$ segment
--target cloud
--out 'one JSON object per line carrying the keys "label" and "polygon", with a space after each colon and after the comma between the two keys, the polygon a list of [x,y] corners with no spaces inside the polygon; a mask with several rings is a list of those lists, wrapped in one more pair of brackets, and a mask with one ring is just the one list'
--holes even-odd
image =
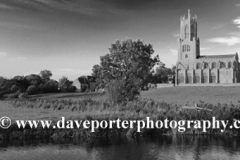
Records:
{"label": "cloud", "polygon": [[[106,9],[108,4],[104,2],[99,2],[92,0],[86,1],[64,0],[13,0],[7,3],[9,3],[9,6],[5,4],[1,4],[3,5],[3,7],[8,7],[17,8],[23,10],[32,11],[36,12],[36,10],[46,12],[66,11],[71,12],[77,13],[85,15],[97,16],[101,15],[101,9],[105,9],[104,8],[103,6],[106,6]],[[103,4],[104,4],[104,5],[100,5]]]}
{"label": "cloud", "polygon": [[200,47],[201,52],[202,51],[210,49],[211,48],[208,48]]}
{"label": "cloud", "polygon": [[4,57],[8,55],[7,54],[6,52],[0,52],[0,57]]}
{"label": "cloud", "polygon": [[180,38],[180,34],[179,33],[177,34],[173,34],[173,36],[178,38],[179,36]]}
{"label": "cloud", "polygon": [[230,32],[229,35],[236,37],[240,37],[240,32]]}
{"label": "cloud", "polygon": [[176,56],[177,56],[178,52],[178,50],[172,49],[170,49],[171,55]]}
{"label": "cloud", "polygon": [[16,9],[13,7],[9,6],[5,4],[0,4],[0,9]]}
{"label": "cloud", "polygon": [[32,74],[37,74],[37,75],[41,72],[39,71],[35,71],[31,70],[31,71],[26,72],[22,75],[26,76]]}
{"label": "cloud", "polygon": [[71,74],[80,75],[78,76],[84,75],[88,73],[90,73],[88,72],[92,69],[79,69],[65,68],[61,68],[59,69],[55,69],[57,70],[53,71],[53,74],[64,75],[73,75]]}
{"label": "cloud", "polygon": [[236,4],[236,7],[240,7],[240,4]]}
{"label": "cloud", "polygon": [[240,44],[240,38],[238,37],[230,36],[232,37],[221,37],[209,39],[209,42],[218,43],[226,45],[231,46],[238,44]]}
{"label": "cloud", "polygon": [[233,20],[233,23],[237,25],[237,28],[240,28],[240,17],[237,17],[237,18]]}
{"label": "cloud", "polygon": [[26,60],[28,58],[20,56],[16,58],[19,60]]}
{"label": "cloud", "polygon": [[216,26],[211,28],[213,30],[215,30],[223,27],[227,25],[228,24],[220,24]]}

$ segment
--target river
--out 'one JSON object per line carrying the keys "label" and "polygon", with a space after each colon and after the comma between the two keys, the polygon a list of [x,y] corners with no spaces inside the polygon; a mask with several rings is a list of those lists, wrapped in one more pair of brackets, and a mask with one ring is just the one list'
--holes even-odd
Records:
{"label": "river", "polygon": [[231,137],[204,137],[182,136],[178,137],[162,136],[157,138],[142,138],[138,141],[133,139],[129,140],[95,140],[90,142],[86,142],[78,139],[66,140],[49,140],[27,141],[22,141],[0,142],[0,160],[66,160],[240,160],[240,139]]}

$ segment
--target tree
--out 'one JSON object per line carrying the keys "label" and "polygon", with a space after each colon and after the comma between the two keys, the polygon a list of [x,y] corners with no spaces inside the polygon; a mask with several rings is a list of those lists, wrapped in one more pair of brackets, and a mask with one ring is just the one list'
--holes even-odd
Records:
{"label": "tree", "polygon": [[162,63],[159,67],[157,67],[154,76],[153,74],[154,83],[166,83],[173,80],[173,78],[175,74],[175,68],[177,67],[173,66],[172,68],[168,68],[165,66],[166,65]]}
{"label": "tree", "polygon": [[28,81],[30,85],[34,85],[37,86],[41,84],[42,83],[42,79],[39,75],[35,74],[31,74],[27,76],[25,76],[25,77],[27,81]]}
{"label": "tree", "polygon": [[71,84],[74,82],[68,80],[68,78],[64,76],[63,77],[59,79],[58,87],[59,87],[62,92],[75,92],[77,88]]}
{"label": "tree", "polygon": [[27,77],[21,76],[15,76],[15,78],[14,76],[12,80],[15,82],[15,86],[16,84],[19,88],[21,92],[27,91],[25,90],[27,89],[29,85],[29,81],[25,78]]}
{"label": "tree", "polygon": [[[95,65],[93,68],[93,76],[97,77],[97,81],[98,85],[103,87],[107,86],[110,82],[115,84],[117,82],[112,82],[112,80],[116,80],[123,85],[121,92],[123,99],[128,100],[133,100],[136,95],[139,94],[139,90],[145,86],[150,82],[151,71],[154,65],[160,61],[158,56],[152,58],[154,51],[151,44],[147,44],[149,45],[143,44],[142,40],[133,41],[128,39],[121,42],[117,40],[109,49],[110,53],[104,56],[100,57],[100,65]],[[129,93],[133,94],[135,96],[129,96]]]}
{"label": "tree", "polygon": [[29,86],[26,92],[29,94],[27,95],[32,95],[37,93],[38,92],[38,88],[34,85],[30,85],[32,86]]}
{"label": "tree", "polygon": [[59,87],[61,91],[67,92],[68,88],[72,85],[71,84],[67,77],[63,76],[63,77],[59,79],[58,87]]}
{"label": "tree", "polygon": [[92,76],[97,77],[98,77],[96,80],[96,85],[97,83],[96,87],[97,89],[104,88],[105,83],[104,82],[103,77],[102,79],[103,74],[102,76],[102,70],[101,66],[97,64],[98,65],[94,65],[92,71],[93,71]]}
{"label": "tree", "polygon": [[41,91],[44,93],[51,93],[58,92],[58,82],[54,80],[50,80],[48,81],[44,84],[40,86]]}
{"label": "tree", "polygon": [[5,94],[11,93],[12,91],[11,90],[12,85],[13,86],[15,82],[11,79],[3,78],[5,77],[0,77],[0,98]]}
{"label": "tree", "polygon": [[40,75],[43,81],[45,82],[49,81],[51,76],[52,76],[52,72],[48,70],[42,70],[41,72],[40,70]]}

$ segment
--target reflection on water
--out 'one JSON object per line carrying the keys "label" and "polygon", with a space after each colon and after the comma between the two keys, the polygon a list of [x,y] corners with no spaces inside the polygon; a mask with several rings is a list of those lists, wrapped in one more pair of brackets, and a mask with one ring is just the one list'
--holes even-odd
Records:
{"label": "reflection on water", "polygon": [[31,141],[22,141],[0,142],[0,160],[51,160],[55,159],[60,160],[128,160],[226,160],[240,160],[240,142],[238,138],[210,137],[194,137],[190,136],[186,137],[171,137],[163,136],[158,138],[143,138],[138,141],[132,140],[117,140],[113,142],[105,140],[95,140],[95,141],[86,143],[80,140],[61,140],[55,141],[51,140]]}

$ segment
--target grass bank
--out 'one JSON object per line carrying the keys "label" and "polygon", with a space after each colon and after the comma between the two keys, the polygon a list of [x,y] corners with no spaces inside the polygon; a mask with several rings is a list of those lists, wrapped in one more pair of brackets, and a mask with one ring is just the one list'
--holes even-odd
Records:
{"label": "grass bank", "polygon": [[207,103],[216,105],[221,104],[230,104],[239,105],[240,103],[240,86],[177,86],[179,87],[174,87],[164,88],[154,89],[147,91],[142,91],[140,97],[143,98],[152,99],[156,101],[163,101],[170,104],[176,104],[180,105],[191,104]]}

